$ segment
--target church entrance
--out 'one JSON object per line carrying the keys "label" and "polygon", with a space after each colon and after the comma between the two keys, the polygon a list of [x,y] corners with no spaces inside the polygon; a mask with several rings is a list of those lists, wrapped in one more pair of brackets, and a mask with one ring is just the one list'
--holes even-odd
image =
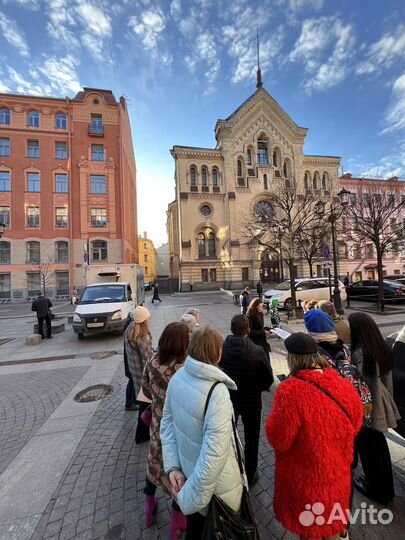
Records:
{"label": "church entrance", "polygon": [[260,281],[263,283],[278,283],[280,280],[280,266],[279,261],[277,258],[276,260],[277,254],[267,251],[263,252],[261,259],[262,260],[259,273],[260,277]]}

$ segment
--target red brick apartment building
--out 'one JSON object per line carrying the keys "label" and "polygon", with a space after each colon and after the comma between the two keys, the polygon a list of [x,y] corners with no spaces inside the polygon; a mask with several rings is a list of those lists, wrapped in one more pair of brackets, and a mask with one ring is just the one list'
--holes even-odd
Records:
{"label": "red brick apartment building", "polygon": [[0,93],[0,221],[6,225],[0,244],[0,302],[23,302],[31,299],[40,290],[41,274],[46,276],[47,294],[52,298],[67,298],[74,287],[81,288],[84,283],[86,263],[138,263],[138,251],[136,204],[136,170],[127,105],[123,96],[118,102],[110,90],[85,88],[72,99],[65,99]]}

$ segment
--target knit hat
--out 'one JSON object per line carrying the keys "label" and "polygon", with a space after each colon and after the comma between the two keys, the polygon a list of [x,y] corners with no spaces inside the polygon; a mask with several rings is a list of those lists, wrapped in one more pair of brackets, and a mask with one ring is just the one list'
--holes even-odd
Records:
{"label": "knit hat", "polygon": [[307,354],[314,354],[318,352],[318,345],[314,339],[310,336],[302,332],[298,332],[290,335],[284,342],[284,344],[288,352],[296,354],[306,355]]}
{"label": "knit hat", "polygon": [[132,312],[132,317],[134,322],[139,323],[139,324],[150,318],[150,313],[148,309],[142,306],[137,306]]}
{"label": "knit hat", "polygon": [[324,333],[331,332],[335,331],[335,324],[332,318],[328,314],[323,311],[319,309],[313,309],[304,314],[304,321],[306,329],[311,333]]}

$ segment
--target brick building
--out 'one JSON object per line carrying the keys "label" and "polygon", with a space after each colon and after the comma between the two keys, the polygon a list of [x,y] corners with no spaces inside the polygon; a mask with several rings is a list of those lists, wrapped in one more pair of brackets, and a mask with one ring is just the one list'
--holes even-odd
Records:
{"label": "brick building", "polygon": [[84,283],[84,268],[87,263],[138,263],[138,251],[136,208],[136,171],[129,119],[125,98],[116,101],[112,91],[89,88],[85,88],[72,99],[0,94],[0,220],[7,225],[0,243],[0,301],[27,301],[38,293],[42,282],[46,281],[47,294],[52,298],[67,298],[74,287],[80,288]]}

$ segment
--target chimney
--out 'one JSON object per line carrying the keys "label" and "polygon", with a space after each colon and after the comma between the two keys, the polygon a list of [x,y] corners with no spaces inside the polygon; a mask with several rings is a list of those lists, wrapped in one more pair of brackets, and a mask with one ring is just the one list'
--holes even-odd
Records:
{"label": "chimney", "polygon": [[144,231],[144,239],[147,239],[147,233],[148,232]]}

